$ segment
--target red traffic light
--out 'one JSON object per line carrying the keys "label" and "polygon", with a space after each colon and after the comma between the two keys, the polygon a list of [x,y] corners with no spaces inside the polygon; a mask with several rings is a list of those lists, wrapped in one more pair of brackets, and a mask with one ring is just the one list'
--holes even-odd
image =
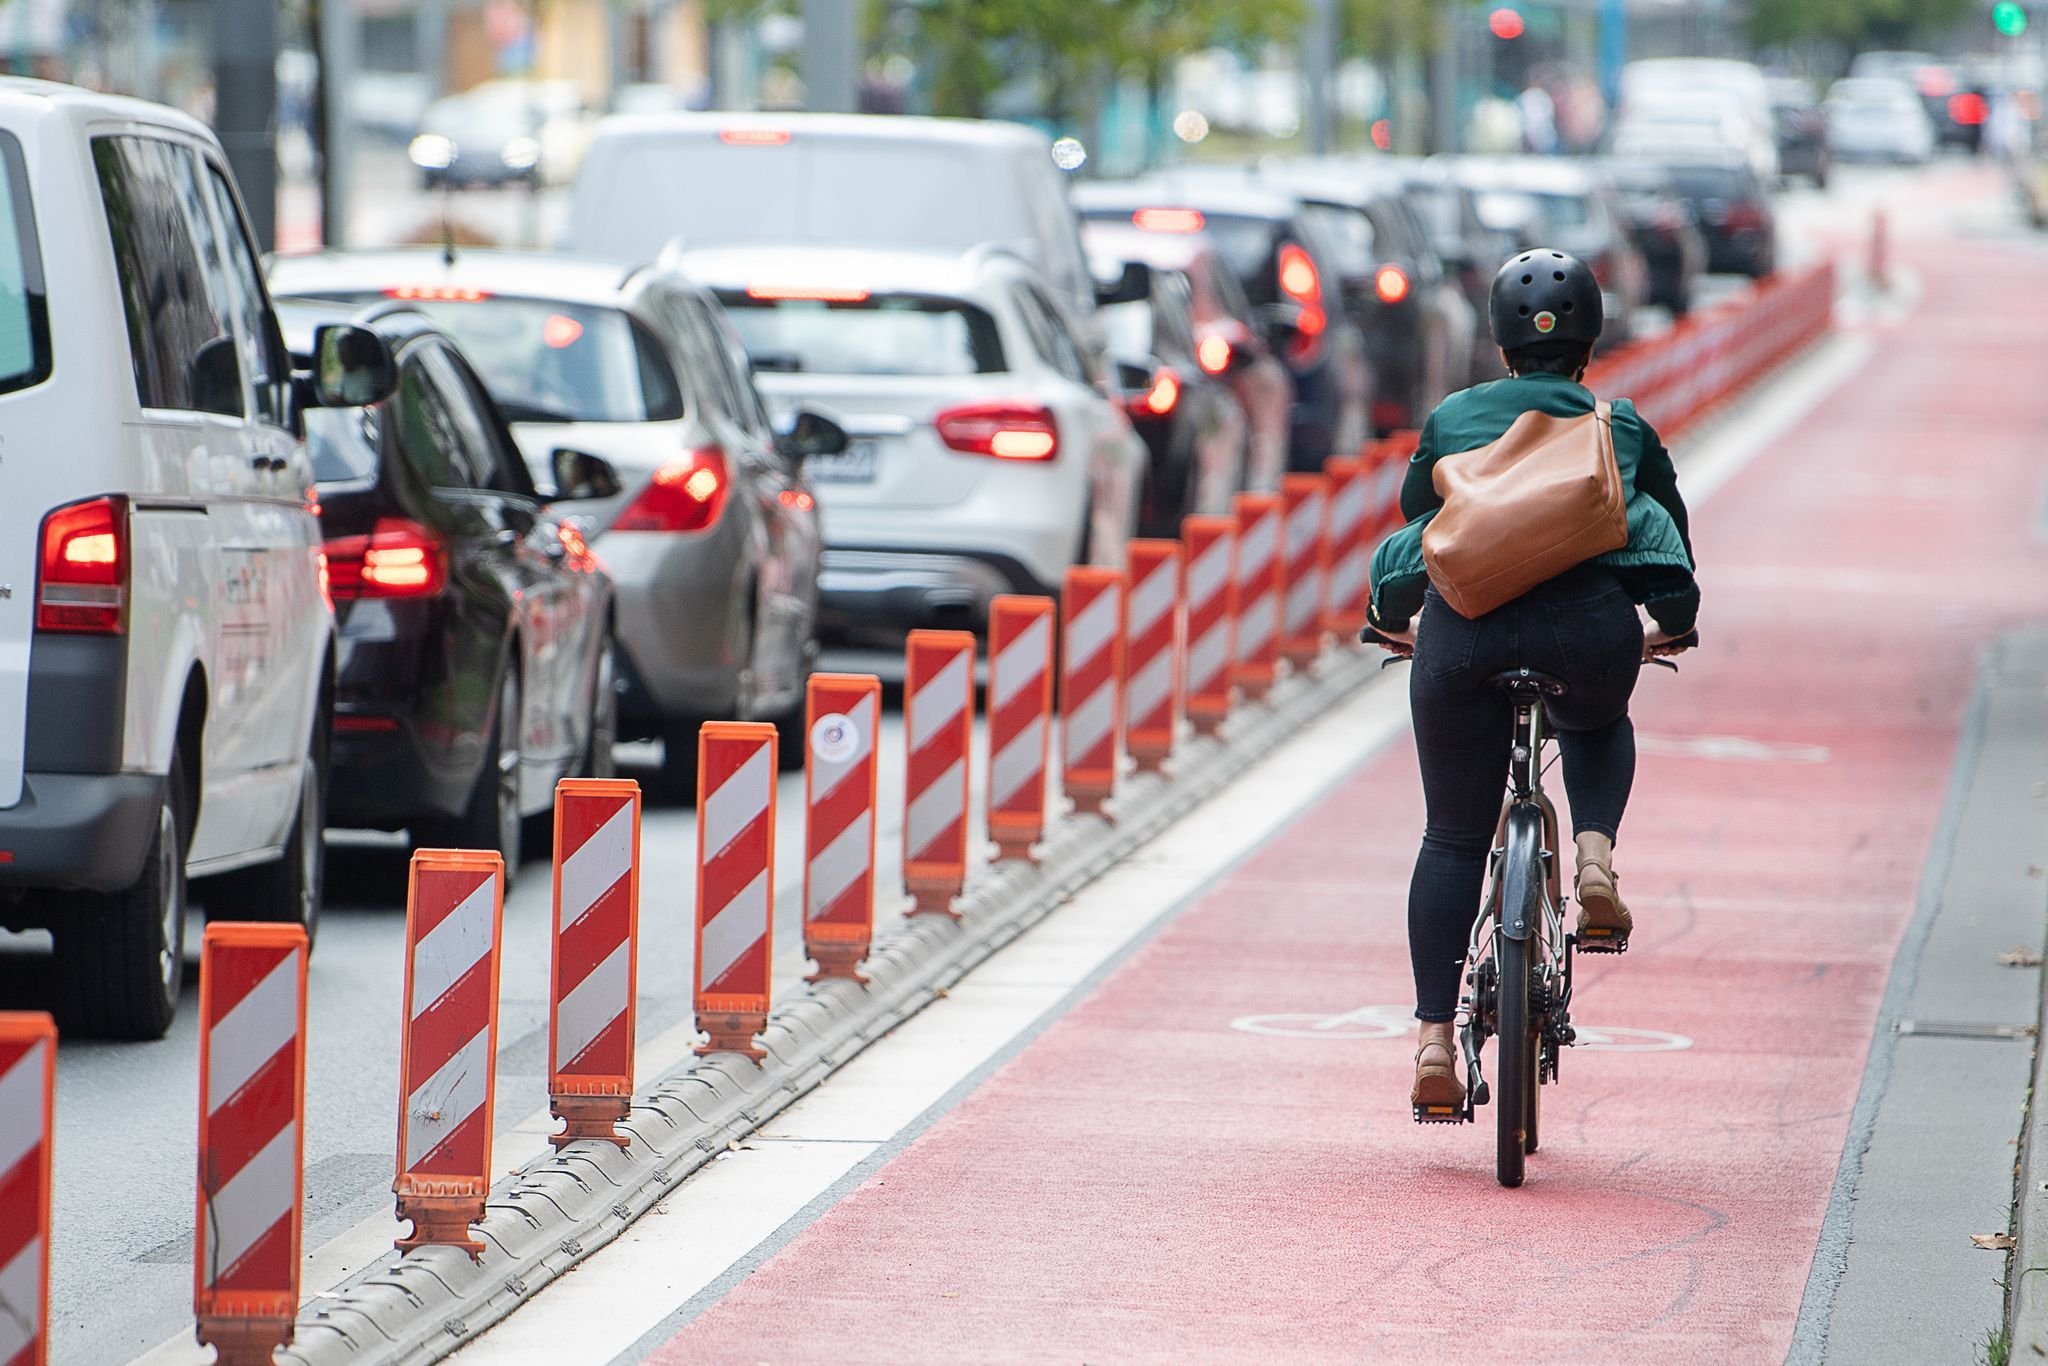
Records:
{"label": "red traffic light", "polygon": [[1504,40],[1511,40],[1519,37],[1524,33],[1526,25],[1522,16],[1515,9],[1503,7],[1491,11],[1488,20],[1489,30],[1495,37]]}

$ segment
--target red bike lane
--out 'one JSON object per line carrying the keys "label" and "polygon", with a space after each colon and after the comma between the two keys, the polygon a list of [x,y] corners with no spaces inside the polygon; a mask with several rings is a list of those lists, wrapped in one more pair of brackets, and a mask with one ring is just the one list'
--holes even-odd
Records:
{"label": "red bike lane", "polygon": [[2048,342],[2048,255],[2010,243],[1917,243],[1923,300],[1862,368],[1696,513],[1707,643],[1677,677],[1646,670],[1635,710],[1645,753],[1618,860],[1639,928],[1625,958],[1580,960],[1574,1018],[1609,1046],[1569,1050],[1544,1100],[1544,1144],[1519,1192],[1494,1184],[1492,1109],[1464,1128],[1414,1126],[1406,1109],[1412,1042],[1403,901],[1421,813],[1410,742],[1391,745],[1185,910],[1081,1001],[653,1354],[656,1362],[1056,1360],[1778,1361],[1789,1345],[1887,977],[1937,824],[1980,651],[2004,627],[2048,616],[2048,550],[2036,541],[2048,388],[2035,377]]}

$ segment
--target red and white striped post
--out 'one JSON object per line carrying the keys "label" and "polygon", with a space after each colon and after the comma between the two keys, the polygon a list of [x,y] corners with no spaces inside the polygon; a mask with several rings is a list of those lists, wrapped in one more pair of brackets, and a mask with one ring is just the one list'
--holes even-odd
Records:
{"label": "red and white striped post", "polygon": [[1190,516],[1183,521],[1182,536],[1186,558],[1186,630],[1185,705],[1191,722],[1201,734],[1215,735],[1227,717],[1232,703],[1235,648],[1234,581],[1235,576],[1236,520],[1230,516]]}
{"label": "red and white striped post", "polygon": [[1329,484],[1328,530],[1329,559],[1324,626],[1341,643],[1357,643],[1358,632],[1365,624],[1370,591],[1369,574],[1372,545],[1369,539],[1371,482],[1364,458],[1332,458],[1324,465]]}
{"label": "red and white striped post", "polygon": [[584,1138],[629,1145],[614,1125],[628,1116],[634,1084],[641,803],[640,786],[632,780],[566,778],[557,783],[554,813],[554,905],[550,1003],[550,1095],[552,1115],[566,1123],[563,1131],[549,1136],[556,1148]]}
{"label": "red and white striped post", "polygon": [[694,1000],[697,1028],[708,1036],[697,1053],[736,1052],[757,1061],[766,1055],[753,1038],[765,1028],[770,996],[776,802],[777,734],[774,724],[755,722],[706,722],[699,731],[696,972]]}
{"label": "red and white striped post", "polygon": [[1062,774],[1065,791],[1080,812],[1097,814],[1113,793],[1119,765],[1125,634],[1125,581],[1123,571],[1095,566],[1071,566],[1066,572],[1063,585]]}
{"label": "red and white striped post", "polygon": [[810,980],[839,979],[865,982],[857,968],[872,944],[875,886],[877,775],[875,745],[880,719],[880,681],[873,675],[814,674],[808,683],[806,709],[806,855],[804,885],[804,938],[806,953],[819,967]]}
{"label": "red and white striped post", "polygon": [[454,1246],[479,1256],[485,1245],[470,1235],[469,1225],[481,1221],[490,1184],[504,866],[496,851],[418,850],[411,860],[407,915],[407,942],[396,1192],[398,1217],[413,1222],[413,1233],[396,1244],[405,1250],[424,1245]]}
{"label": "red and white striped post", "polygon": [[967,857],[969,755],[973,732],[976,638],[965,631],[911,631],[906,645],[905,728],[908,740],[904,828],[904,874],[906,888],[915,899],[915,912],[954,915],[950,902],[964,889]]}
{"label": "red and white striped post", "polygon": [[1158,771],[1171,754],[1177,738],[1181,704],[1182,669],[1180,625],[1184,586],[1183,560],[1180,543],[1172,540],[1133,540],[1127,546],[1129,595],[1126,706],[1126,745],[1141,770]]}
{"label": "red and white striped post", "polygon": [[1031,859],[1030,849],[1044,832],[1053,689],[1053,600],[1044,597],[1005,596],[994,597],[990,606],[988,699],[990,760],[988,804],[988,831],[1001,859]]}
{"label": "red and white striped post", "polygon": [[1283,541],[1285,594],[1280,651],[1297,671],[1308,668],[1321,652],[1329,544],[1326,531],[1328,481],[1324,475],[1292,472],[1283,479],[1284,536]]}
{"label": "red and white striped post", "polygon": [[44,1366],[48,1358],[48,1304],[56,1030],[50,1015],[40,1012],[0,1012],[0,1300],[10,1311],[0,1317],[0,1361],[12,1366]]}
{"label": "red and white striped post", "polygon": [[1232,499],[1236,523],[1236,551],[1233,612],[1236,624],[1236,653],[1232,677],[1246,696],[1262,699],[1276,680],[1281,608],[1285,592],[1284,563],[1280,542],[1284,509],[1280,494],[1239,493]]}
{"label": "red and white striped post", "polygon": [[274,1348],[291,1344],[299,1299],[305,1067],[306,933],[299,925],[219,923],[206,926],[201,957],[198,1165],[194,1290],[198,1340],[215,1347],[221,1366],[269,1366]]}

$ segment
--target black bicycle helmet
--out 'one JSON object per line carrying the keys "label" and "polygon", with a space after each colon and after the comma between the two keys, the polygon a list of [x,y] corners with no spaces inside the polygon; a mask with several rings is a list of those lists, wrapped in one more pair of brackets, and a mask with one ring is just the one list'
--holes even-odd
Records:
{"label": "black bicycle helmet", "polygon": [[1591,270],[1574,256],[1553,249],[1537,248],[1512,257],[1497,273],[1490,291],[1490,323],[1496,345],[1509,352],[1546,341],[1598,342],[1604,320],[1601,290]]}

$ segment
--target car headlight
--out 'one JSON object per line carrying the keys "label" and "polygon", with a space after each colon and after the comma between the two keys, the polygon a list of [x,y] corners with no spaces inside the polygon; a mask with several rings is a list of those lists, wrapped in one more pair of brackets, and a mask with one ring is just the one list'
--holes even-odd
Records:
{"label": "car headlight", "polygon": [[530,137],[519,137],[508,141],[501,150],[501,159],[504,165],[511,169],[520,170],[530,169],[538,163],[541,149],[538,141]]}
{"label": "car headlight", "polygon": [[452,140],[439,134],[423,133],[413,138],[408,147],[408,157],[415,165],[425,169],[446,169],[455,161],[456,148]]}

